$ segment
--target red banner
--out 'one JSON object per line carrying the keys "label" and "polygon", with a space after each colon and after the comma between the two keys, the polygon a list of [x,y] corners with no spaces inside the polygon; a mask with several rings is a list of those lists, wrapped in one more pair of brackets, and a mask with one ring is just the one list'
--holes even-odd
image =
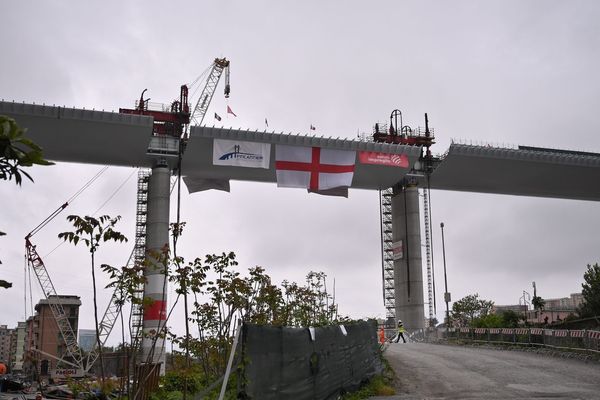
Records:
{"label": "red banner", "polygon": [[408,168],[410,163],[406,154],[393,154],[377,152],[359,151],[359,160],[361,164],[368,164]]}

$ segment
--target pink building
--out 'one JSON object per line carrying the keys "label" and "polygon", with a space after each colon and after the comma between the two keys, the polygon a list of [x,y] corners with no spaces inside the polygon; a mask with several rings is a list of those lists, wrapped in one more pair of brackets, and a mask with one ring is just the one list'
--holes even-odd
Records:
{"label": "pink building", "polygon": [[[25,347],[26,355],[24,368],[32,372],[35,371],[43,376],[49,374],[51,370],[55,369],[58,362],[55,357],[60,358],[64,357],[66,352],[66,347],[51,310],[48,300],[42,299],[35,307],[36,315],[31,317],[27,321],[27,331],[25,341]],[[79,296],[65,295],[58,295],[60,303],[64,309],[74,333],[78,331],[78,315],[81,302]]]}
{"label": "pink building", "polygon": [[561,321],[570,315],[576,313],[577,309],[584,301],[583,295],[580,293],[573,293],[569,297],[559,298],[544,299],[544,308],[541,310],[532,310],[527,312],[527,322],[534,323],[542,324],[546,323],[550,324]]}

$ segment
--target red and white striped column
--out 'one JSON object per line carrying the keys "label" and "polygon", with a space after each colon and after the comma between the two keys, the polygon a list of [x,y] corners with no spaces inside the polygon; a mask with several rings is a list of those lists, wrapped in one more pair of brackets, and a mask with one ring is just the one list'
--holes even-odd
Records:
{"label": "red and white striped column", "polygon": [[148,187],[148,203],[146,229],[146,252],[148,264],[145,269],[144,274],[146,281],[144,288],[144,298],[145,302],[143,324],[142,355],[142,362],[161,363],[161,376],[165,373],[165,344],[163,331],[167,313],[167,290],[168,286],[166,271],[168,265],[164,265],[165,259],[158,255],[163,253],[169,247],[169,219],[170,197],[170,178],[171,172],[169,166],[160,165],[153,168]]}

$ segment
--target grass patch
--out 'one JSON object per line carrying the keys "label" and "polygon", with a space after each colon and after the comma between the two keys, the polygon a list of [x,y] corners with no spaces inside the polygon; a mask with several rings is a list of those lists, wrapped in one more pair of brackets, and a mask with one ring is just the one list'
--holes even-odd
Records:
{"label": "grass patch", "polygon": [[357,391],[352,393],[345,394],[341,399],[344,400],[359,400],[366,399],[373,396],[391,396],[396,394],[394,387],[395,373],[388,361],[388,360],[382,357],[381,359],[384,367],[382,375],[378,375],[374,377]]}
{"label": "grass patch", "polygon": [[359,400],[366,399],[372,396],[390,396],[395,394],[395,391],[388,381],[388,379],[383,376],[379,375],[374,377],[365,385],[355,392],[346,394],[341,398],[344,400]]}

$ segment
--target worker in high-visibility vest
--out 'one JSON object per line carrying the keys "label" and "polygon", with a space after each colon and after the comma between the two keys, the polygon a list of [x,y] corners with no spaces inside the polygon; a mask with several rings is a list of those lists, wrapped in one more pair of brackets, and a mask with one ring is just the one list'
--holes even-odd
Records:
{"label": "worker in high-visibility vest", "polygon": [[404,336],[404,332],[406,332],[402,320],[398,320],[398,328],[397,326],[398,332],[396,338],[395,343],[398,343],[401,337],[404,343],[406,343],[406,341]]}

